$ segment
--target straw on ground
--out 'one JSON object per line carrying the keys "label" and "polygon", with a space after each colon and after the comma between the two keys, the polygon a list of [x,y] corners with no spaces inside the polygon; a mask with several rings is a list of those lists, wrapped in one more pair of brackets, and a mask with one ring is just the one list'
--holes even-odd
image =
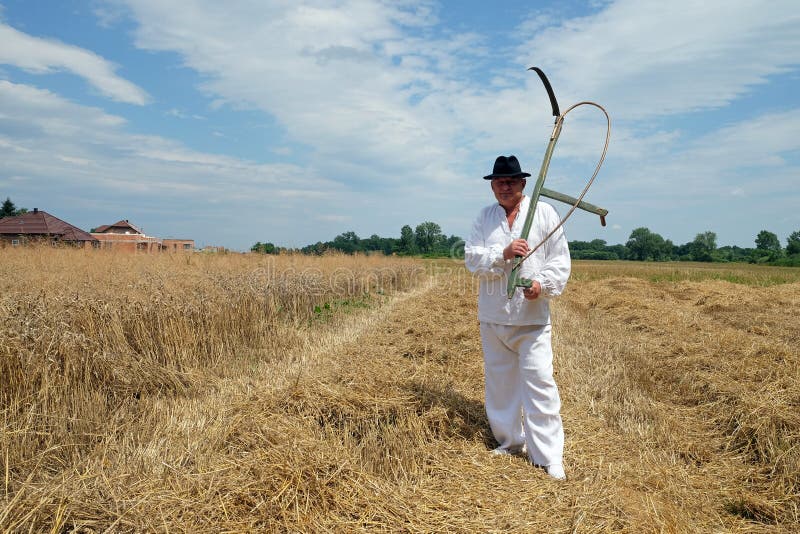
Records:
{"label": "straw on ground", "polygon": [[3,478],[0,525],[4,530],[103,531],[294,531],[523,532],[548,531],[713,532],[789,531],[800,519],[800,353],[800,273],[789,270],[577,262],[567,293],[554,303],[556,366],[564,407],[569,481],[558,484],[520,458],[498,458],[487,453],[494,446],[483,411],[481,354],[475,314],[475,283],[457,262],[416,262],[359,257],[297,258],[211,257],[122,257],[49,250],[4,256],[0,324]]}

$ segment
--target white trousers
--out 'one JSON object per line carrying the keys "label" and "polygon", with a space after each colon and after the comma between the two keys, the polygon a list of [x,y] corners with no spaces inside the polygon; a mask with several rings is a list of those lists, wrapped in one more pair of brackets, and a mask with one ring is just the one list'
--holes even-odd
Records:
{"label": "white trousers", "polygon": [[481,322],[480,329],[484,355],[485,385],[485,406],[491,429],[501,448],[508,450],[520,450],[525,443],[531,463],[544,466],[562,462],[564,441],[564,435],[560,411],[560,397],[553,376],[553,357],[551,343],[551,326],[515,326]]}

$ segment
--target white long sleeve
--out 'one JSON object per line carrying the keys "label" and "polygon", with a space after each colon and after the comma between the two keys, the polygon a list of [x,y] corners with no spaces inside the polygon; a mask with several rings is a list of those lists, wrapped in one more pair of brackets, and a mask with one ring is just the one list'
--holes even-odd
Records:
{"label": "white long sleeve", "polygon": [[465,246],[465,260],[467,269],[471,272],[486,276],[497,277],[504,275],[505,261],[503,257],[503,253],[504,249],[507,244],[495,243],[487,246],[484,237],[484,218],[483,213],[474,221],[470,237]]}
{"label": "white long sleeve", "polygon": [[[474,223],[470,237],[465,246],[465,261],[467,269],[478,276],[480,281],[478,317],[480,321],[512,325],[544,325],[550,323],[549,299],[562,294],[571,271],[571,262],[566,238],[563,229],[559,230],[522,264],[520,276],[538,281],[542,288],[542,296],[532,301],[525,300],[521,289],[517,289],[512,298],[508,299],[506,294],[507,278],[511,270],[511,264],[503,261],[503,249],[515,239],[519,239],[529,207],[530,199],[526,196],[523,200],[513,226],[509,229],[504,209],[496,203],[482,209]],[[552,205],[539,201],[528,240],[530,247],[536,246],[561,220]]]}

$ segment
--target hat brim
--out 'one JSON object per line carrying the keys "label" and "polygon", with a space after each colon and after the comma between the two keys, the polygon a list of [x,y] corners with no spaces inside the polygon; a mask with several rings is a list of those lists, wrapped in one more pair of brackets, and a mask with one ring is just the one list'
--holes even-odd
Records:
{"label": "hat brim", "polygon": [[486,180],[491,180],[497,178],[522,178],[529,177],[532,175],[523,171],[519,173],[509,174],[491,174],[483,177]]}

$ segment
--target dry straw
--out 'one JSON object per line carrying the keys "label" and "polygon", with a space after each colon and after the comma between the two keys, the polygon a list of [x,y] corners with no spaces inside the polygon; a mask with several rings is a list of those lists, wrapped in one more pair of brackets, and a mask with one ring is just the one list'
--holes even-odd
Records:
{"label": "dry straw", "polygon": [[798,522],[799,392],[800,274],[789,270],[577,262],[567,292],[554,303],[556,370],[565,408],[567,483],[553,481],[522,458],[498,458],[487,453],[494,446],[483,409],[481,353],[475,312],[475,283],[457,262],[417,263],[388,258],[203,256],[122,257],[47,250],[3,253],[0,354],[3,383],[2,454],[4,481],[0,503],[0,528],[13,531],[154,532],[168,531],[299,532],[399,531],[410,532],[790,532]]}

